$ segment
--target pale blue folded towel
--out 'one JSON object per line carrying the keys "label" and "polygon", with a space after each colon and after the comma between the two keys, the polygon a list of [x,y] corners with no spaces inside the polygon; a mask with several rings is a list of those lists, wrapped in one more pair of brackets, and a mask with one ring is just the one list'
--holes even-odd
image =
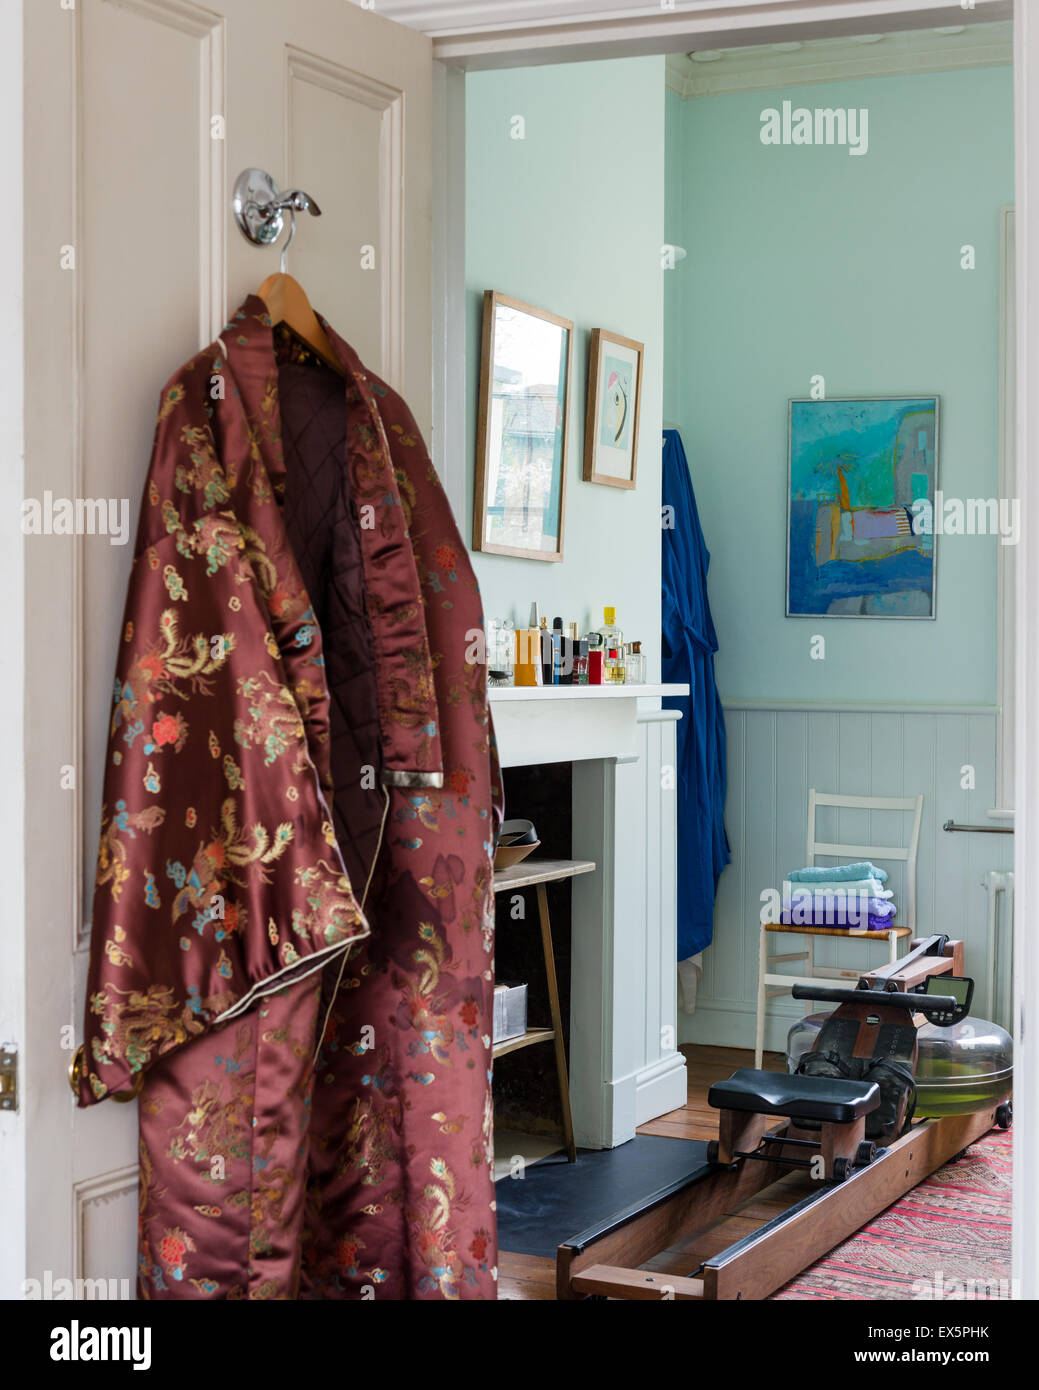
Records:
{"label": "pale blue folded towel", "polygon": [[812,912],[821,912],[837,908],[842,910],[846,908],[871,912],[882,915],[896,910],[892,894],[886,893],[880,896],[865,890],[843,892],[841,887],[820,891],[816,885],[789,883],[784,885],[783,900],[784,908],[807,905]]}
{"label": "pale blue folded towel", "polygon": [[814,893],[842,893],[848,895],[862,894],[884,898],[892,898],[894,893],[873,877],[859,880],[824,880],[814,880],[808,883],[787,880],[790,889],[803,894]]}
{"label": "pale blue folded towel", "polygon": [[872,878],[882,883],[886,882],[888,877],[887,872],[868,861],[860,861],[855,863],[833,866],[822,866],[806,867],[789,873],[788,877],[791,881],[807,883],[820,882],[836,882],[853,881]]}

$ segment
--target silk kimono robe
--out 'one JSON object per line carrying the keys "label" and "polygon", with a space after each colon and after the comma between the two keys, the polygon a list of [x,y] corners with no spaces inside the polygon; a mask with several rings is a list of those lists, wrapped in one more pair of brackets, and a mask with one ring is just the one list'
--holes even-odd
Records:
{"label": "silk kimono robe", "polygon": [[492,1181],[492,847],[501,812],[484,666],[478,659],[482,619],[479,591],[462,541],[409,409],[325,323],[346,381],[249,297],[216,342],[180,370],[163,391],[120,642],[108,747],[83,1050],[76,1073],[80,1105],[140,1094],[140,1295],[145,1298],[494,1298],[497,1254]]}

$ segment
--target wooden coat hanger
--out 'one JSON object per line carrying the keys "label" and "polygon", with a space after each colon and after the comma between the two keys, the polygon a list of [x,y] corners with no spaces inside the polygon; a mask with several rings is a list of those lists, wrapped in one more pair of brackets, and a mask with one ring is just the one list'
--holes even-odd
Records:
{"label": "wooden coat hanger", "polygon": [[315,351],[326,363],[342,376],[345,372],[300,283],[283,270],[267,277],[256,292],[265,303],[273,326],[284,323]]}
{"label": "wooden coat hanger", "polygon": [[239,228],[250,244],[267,247],[277,241],[283,229],[285,212],[289,213],[290,223],[289,235],[281,254],[280,271],[267,277],[257,292],[266,305],[272,326],[285,323],[325,362],[343,377],[347,374],[299,282],[286,273],[287,253],[296,233],[296,212],[306,212],[319,217],[322,211],[311,196],[299,188],[282,193],[266,170],[250,167],[241,172],[235,184],[232,206]]}

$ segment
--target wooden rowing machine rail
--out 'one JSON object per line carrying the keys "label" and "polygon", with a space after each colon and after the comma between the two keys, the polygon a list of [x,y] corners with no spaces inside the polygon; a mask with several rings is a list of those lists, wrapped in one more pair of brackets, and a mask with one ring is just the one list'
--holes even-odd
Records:
{"label": "wooden rowing machine rail", "polygon": [[[1009,1105],[995,1104],[981,1112],[920,1121],[884,1149],[864,1139],[865,1119],[880,1104],[876,1082],[743,1070],[712,1087],[707,1099],[719,1110],[719,1138],[704,1146],[704,1163],[685,1177],[561,1244],[557,1256],[557,1298],[677,1299],[698,1301],[764,1299],[853,1233],[996,1124],[1009,1125]],[[844,1009],[860,1003],[865,1017],[887,1007],[905,1023],[907,1009],[922,1023],[926,1004],[954,1005],[953,996],[911,995],[933,975],[963,975],[963,943],[938,936],[915,942],[907,957],[860,977],[858,991],[841,991]],[[763,1211],[777,1213],[734,1241],[731,1232],[744,1228]]]}

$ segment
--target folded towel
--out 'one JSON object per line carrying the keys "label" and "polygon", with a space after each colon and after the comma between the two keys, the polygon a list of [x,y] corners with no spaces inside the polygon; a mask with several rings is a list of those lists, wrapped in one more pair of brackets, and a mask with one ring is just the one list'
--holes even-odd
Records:
{"label": "folded towel", "polygon": [[879,924],[890,924],[897,911],[893,902],[863,893],[813,892],[806,886],[787,885],[794,890],[784,895],[782,906],[782,921],[788,924],[839,926],[849,925],[863,927],[868,917]]}
{"label": "folded towel", "polygon": [[825,914],[820,914],[818,918],[811,916],[806,920],[802,920],[802,914],[798,912],[796,922],[790,912],[784,911],[781,915],[781,921],[787,925],[828,927],[849,930],[889,931],[893,925],[893,916],[879,916],[871,913],[867,914],[865,926],[861,920],[853,921],[834,920],[832,913],[828,920]]}
{"label": "folded towel", "polygon": [[881,899],[891,899],[894,893],[872,877],[859,880],[838,881],[812,881],[807,883],[789,880],[784,883],[784,896],[806,896],[810,894],[841,894],[848,896],[864,895]]}
{"label": "folded towel", "polygon": [[788,877],[791,881],[808,883],[819,882],[833,882],[852,881],[864,878],[873,878],[884,884],[888,877],[887,872],[868,861],[860,861],[851,864],[807,867],[791,872]]}

